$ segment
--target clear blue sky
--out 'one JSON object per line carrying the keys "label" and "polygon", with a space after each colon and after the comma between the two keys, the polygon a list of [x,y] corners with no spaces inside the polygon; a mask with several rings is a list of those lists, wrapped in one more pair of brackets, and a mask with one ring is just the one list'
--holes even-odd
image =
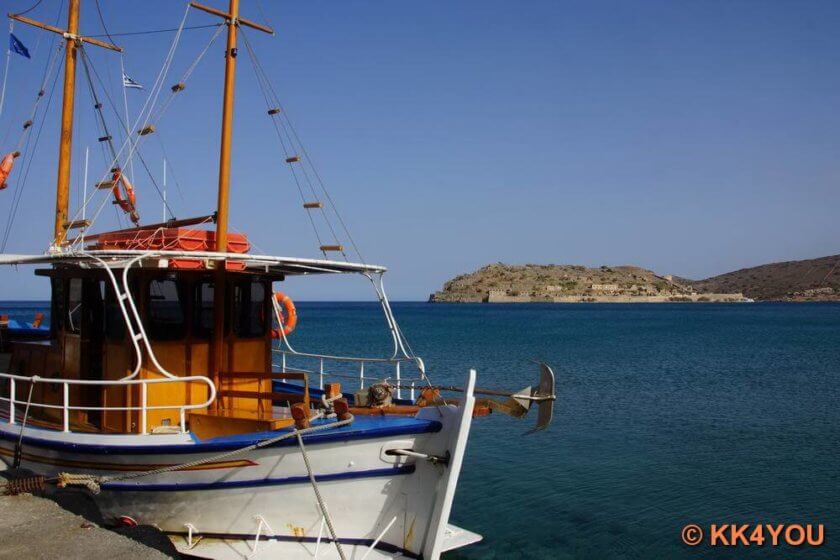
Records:
{"label": "clear blue sky", "polygon": [[[771,261],[816,257],[840,252],[840,2],[705,1],[557,1],[262,1],[264,13],[278,32],[274,38],[248,33],[368,261],[388,265],[393,299],[424,299],[448,278],[492,262],[523,263],[634,264],[695,279]],[[267,253],[317,257],[315,243],[267,117],[247,58],[242,50],[237,98],[231,222]],[[223,42],[216,44],[158,128],[184,195],[170,187],[170,199],[179,217],[211,212],[215,206]],[[48,120],[8,252],[41,252],[47,245],[52,229],[57,125]],[[111,32],[176,27],[186,4],[174,1],[121,2],[101,0]],[[0,126],[16,133],[41,72],[46,52],[43,44],[32,62],[13,55],[7,102]],[[140,83],[151,85],[172,35],[119,37],[128,73]],[[357,299],[368,294],[361,280],[294,282],[297,299]],[[46,283],[31,280],[30,271],[1,272],[5,298],[37,298],[46,295]],[[167,83],[173,83],[213,33],[206,29],[187,32]],[[80,94],[77,146],[97,146],[87,94]],[[136,179],[142,215],[157,222],[161,202],[138,172]],[[102,51],[92,54],[100,71],[109,74],[118,96],[119,56]],[[83,33],[102,33],[92,0],[83,0]],[[58,0],[45,0],[29,16],[53,21]],[[0,221],[5,222],[17,175],[0,195]],[[149,140],[142,151],[157,169],[162,158],[158,142]],[[32,51],[40,33],[17,24],[16,33]],[[243,0],[243,15],[263,19],[255,1]],[[81,151],[76,150],[74,201],[79,200]],[[212,16],[192,12],[188,24],[214,23]],[[34,0],[8,1],[11,10],[26,9]],[[134,114],[144,93],[129,91]],[[101,227],[117,225],[111,209]],[[91,168],[102,173],[102,158]],[[218,8],[227,2],[205,0]]]}

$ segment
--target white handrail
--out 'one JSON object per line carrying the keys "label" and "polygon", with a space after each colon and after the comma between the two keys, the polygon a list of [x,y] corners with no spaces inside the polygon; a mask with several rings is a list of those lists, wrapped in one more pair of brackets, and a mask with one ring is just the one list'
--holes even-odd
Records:
{"label": "white handrail", "polygon": [[[87,411],[132,411],[137,410],[141,412],[141,433],[145,434],[147,430],[146,420],[148,410],[179,410],[179,421],[182,433],[186,433],[186,411],[205,408],[216,399],[216,388],[210,379],[204,376],[188,376],[172,378],[105,380],[64,379],[34,376],[30,377],[16,374],[0,373],[0,379],[9,379],[10,393],[9,397],[0,397],[0,401],[9,402],[9,424],[15,424],[15,404],[22,401],[17,399],[15,389],[19,380],[31,383],[56,384],[62,385],[62,405],[54,404],[31,402],[30,406],[39,408],[63,410],[63,431],[69,432],[69,412],[74,410]],[[92,406],[70,405],[70,385],[100,386],[104,387],[141,385],[141,406]],[[148,386],[167,383],[192,383],[201,382],[208,387],[209,395],[206,401],[197,404],[148,405]]]}

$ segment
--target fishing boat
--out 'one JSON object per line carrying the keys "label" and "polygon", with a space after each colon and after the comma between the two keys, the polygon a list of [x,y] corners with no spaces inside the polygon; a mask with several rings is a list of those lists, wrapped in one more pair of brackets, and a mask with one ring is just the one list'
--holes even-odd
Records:
{"label": "fishing boat", "polygon": [[[238,0],[230,0],[226,9],[188,3],[147,104],[132,124],[109,114],[87,49],[122,50],[112,42],[79,34],[80,0],[68,0],[66,28],[45,24],[22,14],[9,14],[11,20],[55,35],[64,70],[56,203],[51,244],[40,254],[1,254],[0,265],[34,267],[34,274],[50,282],[51,302],[48,336],[40,340],[14,340],[0,358],[0,459],[9,466],[35,473],[3,483],[6,493],[36,491],[51,485],[88,491],[107,521],[157,526],[183,552],[205,558],[439,558],[442,553],[477,542],[482,536],[448,523],[473,418],[495,411],[521,416],[536,407],[538,431],[550,424],[554,399],[554,373],[541,363],[538,383],[516,392],[476,388],[476,371],[466,372],[462,386],[432,385],[423,360],[415,355],[399,327],[384,288],[384,267],[349,258],[342,243],[320,243],[318,258],[272,256],[253,251],[246,234],[229,231],[228,216],[235,78],[239,39],[243,40],[263,86],[268,82],[245,31],[273,33],[269,26],[240,17]],[[186,90],[192,69],[220,36],[226,36],[217,205],[211,214],[152,223],[142,222],[130,168],[144,141],[159,130],[164,107]],[[367,279],[384,315],[392,353],[376,357],[335,355],[298,350],[292,342],[298,315],[290,296],[274,290],[288,278],[318,275],[359,275]],[[104,207],[111,202],[131,223],[130,227],[96,232],[97,212],[71,215],[69,204],[77,61],[81,61],[108,161],[101,178],[84,198],[84,207]],[[190,13],[221,18],[213,37],[185,75],[167,89],[168,70]],[[289,124],[277,124],[286,114],[266,86],[267,117],[286,133]],[[321,213],[332,201],[324,188],[322,197],[302,200],[303,211]],[[29,156],[18,149],[5,157],[4,180],[15,188],[14,159]],[[302,149],[282,155],[295,175],[308,158]],[[107,123],[116,121],[124,135],[121,145]],[[35,97],[36,108],[46,94],[43,83]],[[24,135],[33,128],[31,117],[23,127]]]}

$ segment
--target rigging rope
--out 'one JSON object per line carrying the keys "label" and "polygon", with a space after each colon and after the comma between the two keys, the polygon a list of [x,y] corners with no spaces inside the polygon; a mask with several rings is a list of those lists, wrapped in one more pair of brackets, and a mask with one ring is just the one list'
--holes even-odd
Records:
{"label": "rigging rope", "polygon": [[[0,91],[0,117],[2,117],[5,99],[6,91],[6,87],[10,64],[11,54],[11,49],[12,48],[8,47],[6,53],[6,57],[4,73],[2,83],[2,91]],[[13,30],[13,26],[14,20],[10,20],[9,25],[9,35],[11,36]]]}
{"label": "rigging rope", "polygon": [[41,4],[42,0],[37,0],[34,5],[33,5],[29,8],[21,12],[14,14],[20,16],[30,12],[36,8]]}
{"label": "rigging rope", "polygon": [[297,431],[296,436],[310,481],[323,516],[331,535],[339,556],[342,560],[346,560],[346,555],[339,540],[330,515],[327,509],[325,501],[321,494],[307,453],[304,444],[301,434]]}
{"label": "rigging rope", "polygon": [[[338,221],[344,234],[361,262],[365,261],[358,246],[327,188],[306,148],[301,139],[270,80],[267,73],[250,41],[244,29],[240,29],[241,35],[261,88],[269,108],[279,108],[279,112],[272,115],[272,120],[281,119],[280,126],[287,137],[293,149],[297,145],[313,173],[315,180],[323,193],[326,200]],[[321,208],[323,217],[332,232],[335,233],[325,211]],[[302,165],[300,169],[304,170],[305,179],[309,180],[308,175],[305,170],[306,166]],[[311,181],[309,187],[314,188]],[[286,130],[287,125],[291,134]],[[278,129],[278,138],[280,133]]]}
{"label": "rigging rope", "polygon": [[[96,111],[99,115],[104,129],[104,135],[110,139],[106,140],[110,147],[112,160],[118,163],[118,159],[111,135],[106,126],[101,104],[98,97],[95,92],[94,85],[91,79],[91,70],[93,75],[97,80],[102,88],[119,124],[127,135],[131,134],[119,114],[118,110],[105,85],[95,68],[90,62],[90,60],[83,48],[79,48],[82,53],[82,58],[86,71],[86,75],[94,102],[94,107],[100,106]],[[166,204],[162,191],[156,181],[144,157],[138,147],[136,154],[140,160],[143,167],[162,201]],[[167,210],[174,218],[175,214],[167,204]]]}
{"label": "rigging rope", "polygon": [[[148,96],[134,124],[128,130],[142,129],[148,127],[151,112],[155,105],[159,94],[172,63],[175,53],[180,42],[182,31],[187,19],[191,5],[187,3],[180,25]],[[107,178],[110,168],[114,167],[125,150],[129,150],[125,160],[130,161],[142,137],[138,136],[136,140],[129,134],[117,153],[117,157],[106,170],[98,182],[102,182]],[[90,221],[92,226],[109,200],[103,196],[103,200],[94,213]],[[85,203],[84,208],[93,201],[96,195],[95,190]],[[63,239],[53,239],[53,244],[60,243]],[[74,216],[73,220],[77,219],[81,210]],[[138,129],[138,125],[143,121],[143,126]]]}
{"label": "rigging rope", "polygon": [[[107,34],[93,35],[87,35],[87,37],[97,38],[98,37],[117,37],[132,36],[154,34],[164,33],[178,31],[178,28],[165,28],[167,29],[148,30],[132,32],[120,32]],[[214,24],[210,24],[190,26],[184,26],[183,31],[190,30],[203,29],[215,27],[221,27],[226,24],[221,23]]]}
{"label": "rigging rope", "polygon": [[[295,156],[293,144],[286,133],[289,144],[289,148],[281,132],[282,122],[278,126],[278,121],[272,116],[271,120],[292,175],[295,184],[300,195],[301,201],[304,207],[307,201],[292,158]],[[255,54],[244,34],[242,34],[248,54],[254,68],[258,84],[265,100],[268,109],[272,110],[272,104],[265,81],[266,77],[261,74],[255,61]],[[307,207],[306,212],[312,226],[314,234],[323,255],[327,258],[327,252],[322,248],[324,244],[317,226],[311,212]],[[309,181],[309,187],[317,203],[318,199]],[[330,227],[337,245],[340,245],[334,230]],[[322,214],[327,225],[330,226],[329,222],[323,212],[323,208],[321,208]],[[308,181],[308,176],[304,175],[304,179]],[[346,256],[342,250],[342,255]],[[302,170],[306,168],[301,166]]]}
{"label": "rigging rope", "polygon": [[[22,195],[27,184],[29,174],[37,149],[44,126],[46,122],[46,118],[42,118],[36,134],[31,152],[29,147],[31,135],[26,135],[26,146],[23,152],[25,160],[25,165],[21,180],[15,192],[15,196],[9,209],[8,217],[4,233],[0,252],[5,252],[6,247],[10,236]],[[48,111],[55,91],[55,87],[59,74],[57,71],[49,89],[49,94],[44,111],[45,116]],[[44,82],[34,105],[31,120],[34,120],[38,107],[43,96],[45,82],[48,77],[48,73],[45,68]],[[56,51],[56,55],[62,51],[64,45],[61,43]],[[51,69],[53,65],[51,63],[47,68]],[[20,140],[18,145],[20,148]]]}

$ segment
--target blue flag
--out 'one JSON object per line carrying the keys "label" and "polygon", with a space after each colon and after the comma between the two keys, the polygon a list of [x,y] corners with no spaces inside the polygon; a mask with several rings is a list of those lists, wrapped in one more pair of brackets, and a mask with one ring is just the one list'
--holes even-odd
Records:
{"label": "blue flag", "polygon": [[12,33],[10,33],[9,44],[9,49],[10,51],[23,56],[27,58],[31,58],[28,50],[20,40]]}

